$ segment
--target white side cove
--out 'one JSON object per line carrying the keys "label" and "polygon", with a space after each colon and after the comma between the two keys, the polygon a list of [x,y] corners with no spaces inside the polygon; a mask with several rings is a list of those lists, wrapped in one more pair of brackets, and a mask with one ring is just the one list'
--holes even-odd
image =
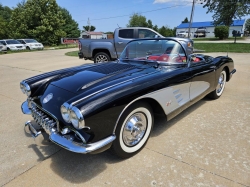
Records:
{"label": "white side cove", "polygon": [[210,85],[208,82],[202,81],[198,81],[194,82],[186,83],[166,88],[150,93],[140,97],[128,104],[126,108],[137,100],[139,100],[143,98],[151,98],[157,101],[162,107],[166,115],[167,115],[180,107],[204,92],[208,89]]}
{"label": "white side cove", "polygon": [[162,89],[152,93],[147,94],[137,99],[146,98],[152,98],[158,102],[162,107],[166,115],[177,109],[181,106],[190,101],[189,94],[190,84],[192,83],[186,83],[182,84],[166,88]]}
{"label": "white side cove", "polygon": [[199,95],[206,91],[209,87],[211,85],[207,82],[203,81],[197,81],[195,82],[190,83],[192,82],[169,87],[150,93],[137,98],[129,103],[123,110],[120,114],[116,122],[115,128],[114,129],[114,133],[120,118],[126,109],[132,104],[138,100],[145,98],[151,98],[155,100],[160,104],[164,111],[166,115],[170,114],[173,111],[177,109],[191,100],[190,98],[191,94],[193,99],[194,98]]}
{"label": "white side cove", "polygon": [[203,81],[194,81],[196,82],[191,82],[190,93],[190,99],[193,100],[195,98],[200,95],[208,89],[210,85],[210,83]]}

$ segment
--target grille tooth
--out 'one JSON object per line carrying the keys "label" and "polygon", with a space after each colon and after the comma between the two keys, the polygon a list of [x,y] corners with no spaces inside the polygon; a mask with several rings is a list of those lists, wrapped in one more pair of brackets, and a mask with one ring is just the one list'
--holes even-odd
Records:
{"label": "grille tooth", "polygon": [[47,112],[43,110],[45,109],[40,109],[40,107],[38,107],[35,103],[31,109],[31,112],[32,116],[36,122],[37,123],[46,130],[47,129],[51,127],[51,128],[57,125],[58,121],[57,120],[53,115],[53,117]]}

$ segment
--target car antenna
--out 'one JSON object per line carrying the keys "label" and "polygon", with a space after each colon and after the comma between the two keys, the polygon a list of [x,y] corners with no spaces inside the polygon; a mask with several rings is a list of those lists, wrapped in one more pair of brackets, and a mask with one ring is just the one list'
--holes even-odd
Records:
{"label": "car antenna", "polygon": [[118,28],[120,28],[120,27],[117,23]]}

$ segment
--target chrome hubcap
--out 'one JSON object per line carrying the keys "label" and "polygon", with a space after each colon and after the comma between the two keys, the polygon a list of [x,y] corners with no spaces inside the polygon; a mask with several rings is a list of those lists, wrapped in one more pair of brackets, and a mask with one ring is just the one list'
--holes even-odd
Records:
{"label": "chrome hubcap", "polygon": [[217,93],[219,93],[223,90],[225,83],[225,79],[224,74],[221,74],[219,78],[217,88],[216,87]]}
{"label": "chrome hubcap", "polygon": [[98,56],[97,56],[96,60],[97,64],[99,62],[108,62],[108,58],[104,55],[100,55]]}
{"label": "chrome hubcap", "polygon": [[147,119],[145,115],[145,114],[139,112],[134,114],[127,120],[123,130],[122,137],[125,144],[125,145],[129,146],[133,146],[139,143],[143,137],[146,131],[147,125]]}

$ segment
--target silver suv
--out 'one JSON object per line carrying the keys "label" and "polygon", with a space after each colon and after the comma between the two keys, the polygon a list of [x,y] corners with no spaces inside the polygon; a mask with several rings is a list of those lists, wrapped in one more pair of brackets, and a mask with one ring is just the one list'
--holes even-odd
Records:
{"label": "silver suv", "polygon": [[0,53],[3,52],[3,53],[7,53],[7,47],[1,43],[0,44]]}
{"label": "silver suv", "polygon": [[8,39],[4,40],[0,40],[0,43],[8,48],[6,49],[8,50],[14,51],[19,50],[25,50],[25,46],[16,40],[12,39]]}
{"label": "silver suv", "polygon": [[24,45],[25,46],[27,50],[36,50],[38,49],[43,50],[44,48],[43,44],[36,41],[37,40],[31,39],[17,39],[17,41],[18,41]]}

